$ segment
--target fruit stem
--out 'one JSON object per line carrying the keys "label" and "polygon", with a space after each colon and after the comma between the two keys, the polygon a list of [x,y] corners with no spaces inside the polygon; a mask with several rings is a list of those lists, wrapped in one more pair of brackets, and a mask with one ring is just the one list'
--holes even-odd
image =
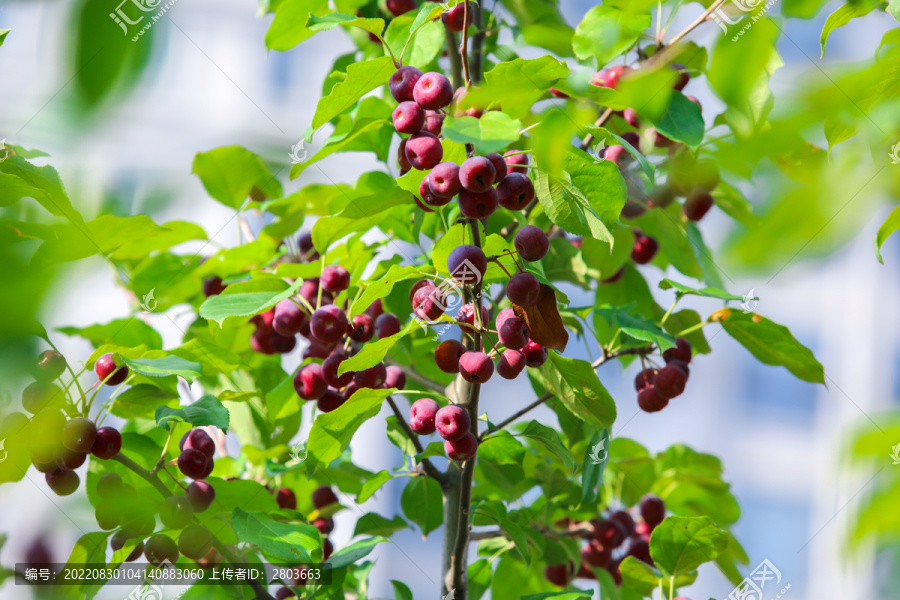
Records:
{"label": "fruit stem", "polygon": [[462,40],[460,46],[460,53],[464,78],[465,88],[468,90],[471,84],[470,75],[470,66],[468,60],[467,50],[468,40],[468,35],[470,12],[470,7],[469,0],[465,0],[464,5],[464,11],[462,35]]}
{"label": "fruit stem", "polygon": [[[84,404],[86,400],[85,394],[78,380],[78,376],[86,370],[86,366],[82,367],[78,374],[76,374],[66,360],[66,368],[69,372],[73,378],[73,381],[78,389],[81,395],[82,401],[82,408],[85,408]],[[54,344],[50,341],[49,336],[46,339],[46,340],[52,349],[62,354]]]}
{"label": "fruit stem", "polygon": [[677,295],[675,300],[663,316],[660,322],[660,326],[664,325],[667,320],[678,303],[680,299]]}
{"label": "fruit stem", "polygon": [[170,429],[165,443],[161,454],[157,462],[151,471],[151,473],[155,475],[162,467],[165,462],[165,457],[168,451],[168,448],[175,430],[174,423]]}
{"label": "fruit stem", "polygon": [[[411,429],[399,408],[391,396],[388,396],[387,401],[395,415],[398,423],[412,443],[419,454],[424,453],[424,448],[417,436]],[[444,481],[445,475],[439,470],[438,470],[428,458],[422,458],[421,464],[426,474],[440,483]]]}
{"label": "fruit stem", "polygon": [[688,334],[701,329],[712,321],[707,320],[685,329],[677,334],[676,337],[683,337]]}

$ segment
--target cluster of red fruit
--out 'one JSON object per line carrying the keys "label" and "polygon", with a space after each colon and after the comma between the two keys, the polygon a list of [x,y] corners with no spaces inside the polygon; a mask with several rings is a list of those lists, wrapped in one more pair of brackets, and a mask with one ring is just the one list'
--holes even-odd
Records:
{"label": "cluster of red fruit", "polygon": [[[311,497],[314,508],[319,511],[338,503],[338,498],[332,489],[328,486],[322,485],[314,490]],[[296,498],[293,492],[287,488],[280,488],[276,494],[279,507],[285,509],[296,510]],[[324,537],[334,530],[334,520],[330,517],[318,516],[312,523]],[[326,536],[323,541],[323,561],[327,561],[335,549],[332,543]],[[283,587],[276,591],[275,597],[279,600],[297,596],[290,588]],[[294,585],[301,586],[306,585],[307,581],[304,570],[298,570],[299,577],[294,581]]]}
{"label": "cluster of red fruit", "polygon": [[[482,219],[492,215],[499,205],[510,210],[521,210],[533,200],[535,193],[533,183],[524,173],[524,167],[507,165],[525,165],[528,159],[521,154],[505,157],[497,153],[467,158],[460,166],[453,162],[442,162],[443,152],[440,137],[448,106],[456,99],[457,105],[466,93],[463,87],[455,92],[447,76],[435,72],[423,73],[414,67],[406,66],[398,69],[390,79],[389,85],[392,95],[399,103],[393,113],[393,123],[398,133],[411,135],[401,141],[398,158],[402,174],[413,168],[429,172],[421,182],[416,202],[423,210],[431,212],[434,208],[444,206],[457,196],[461,213],[466,218]],[[484,112],[475,107],[454,114],[479,117]]]}
{"label": "cluster of red fruit", "polygon": [[692,357],[692,348],[690,342],[684,338],[677,338],[675,347],[665,350],[662,355],[667,365],[661,369],[645,368],[635,377],[635,388],[638,393],[637,397],[640,408],[647,412],[656,412],[666,407],[671,399],[683,393],[689,376],[689,364]]}
{"label": "cluster of red fruit", "polygon": [[434,400],[429,398],[422,398],[413,403],[410,412],[409,426],[414,432],[420,435],[428,435],[437,431],[444,440],[445,452],[450,459],[461,462],[471,459],[476,455],[478,444],[477,438],[471,431],[471,420],[467,411],[459,405],[452,404],[442,407]]}
{"label": "cluster of red fruit", "polygon": [[626,557],[631,556],[654,567],[650,552],[649,542],[652,531],[665,519],[666,511],[664,501],[654,495],[647,495],[640,501],[637,511],[641,519],[637,523],[628,510],[613,511],[605,518],[592,519],[587,527],[582,523],[574,523],[567,520],[562,524],[575,529],[588,529],[587,540],[580,551],[581,563],[576,571],[575,563],[548,566],[545,570],[545,576],[551,583],[564,588],[575,578],[597,579],[591,568],[601,568],[609,571],[617,585],[622,584],[622,577],[618,567]]}

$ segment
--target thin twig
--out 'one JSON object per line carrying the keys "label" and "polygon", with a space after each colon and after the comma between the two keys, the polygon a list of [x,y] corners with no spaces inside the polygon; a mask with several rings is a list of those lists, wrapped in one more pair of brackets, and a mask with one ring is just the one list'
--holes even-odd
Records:
{"label": "thin twig", "polygon": [[464,78],[464,83],[467,90],[471,83],[467,51],[468,37],[468,27],[470,14],[470,7],[469,0],[465,0],[464,9],[463,27],[462,34],[462,39],[460,47],[460,53]]}
{"label": "thin twig", "polygon": [[389,366],[396,366],[401,368],[407,376],[410,379],[431,390],[443,395],[446,387],[420,373],[411,366],[405,366],[401,365],[389,357],[386,357],[384,362]]}
{"label": "thin twig", "polygon": [[462,62],[459,50],[458,40],[455,33],[449,29],[445,28],[446,32],[446,41],[448,57],[450,62],[452,82],[455,89],[462,87],[463,83],[462,66]]}
{"label": "thin twig", "polygon": [[672,46],[683,38],[694,29],[707,20],[711,14],[723,4],[724,4],[725,0],[717,0],[711,4],[709,8],[702,13],[699,17],[682,31],[673,37],[666,45]]}
{"label": "thin twig", "polygon": [[[602,127],[611,116],[613,112],[612,108],[607,108],[598,118],[593,125],[596,127]],[[587,149],[590,145],[594,139],[594,135],[589,133],[584,139],[579,147],[583,150]]]}

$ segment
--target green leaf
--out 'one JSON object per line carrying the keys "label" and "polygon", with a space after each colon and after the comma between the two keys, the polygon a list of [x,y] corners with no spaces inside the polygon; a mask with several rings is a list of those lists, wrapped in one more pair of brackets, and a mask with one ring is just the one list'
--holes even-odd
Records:
{"label": "green leaf", "polygon": [[568,471],[573,470],[575,465],[574,460],[569,450],[565,447],[560,439],[559,435],[555,430],[532,419],[528,424],[523,432],[519,436],[525,437],[541,445],[548,451],[559,459]]}
{"label": "green leaf", "polygon": [[391,336],[366,343],[357,354],[340,364],[338,372],[339,375],[349,372],[354,372],[366,369],[374,366],[381,362],[396,343],[401,339],[410,333],[422,327],[415,319],[410,321],[403,330]]}
{"label": "green leaf", "polygon": [[332,154],[350,150],[360,150],[360,143],[386,132],[393,132],[393,126],[390,120],[379,119],[358,119],[353,121],[352,129],[348,132],[332,136],[322,148],[311,157],[304,161],[298,162],[291,167],[290,178],[295,179],[310,166]]}
{"label": "green leaf", "polygon": [[150,384],[140,384],[132,386],[120,393],[111,409],[112,414],[125,419],[154,419],[156,409],[161,406],[177,406],[178,395]]}
{"label": "green leaf", "polygon": [[700,107],[680,92],[674,92],[665,111],[654,123],[657,130],[664,135],[673,140],[683,142],[694,149],[702,142],[705,129],[705,124],[701,114]]}
{"label": "green leaf", "polygon": [[386,84],[395,70],[392,59],[388,56],[381,57],[349,65],[347,71],[347,78],[333,87],[330,93],[319,100],[313,120],[311,130],[306,137],[307,141],[311,141],[312,133],[326,123],[353,107],[362,96],[378,87]]}
{"label": "green leaf", "polygon": [[[878,260],[882,265],[884,262],[881,253],[881,248],[884,243],[900,226],[900,206],[896,206],[879,228],[874,240],[875,252]],[[900,145],[896,148],[900,149]]]}
{"label": "green leaf", "polygon": [[680,298],[685,295],[696,295],[705,297],[716,298],[724,300],[731,300],[742,301],[744,297],[731,294],[721,289],[711,288],[696,289],[674,281],[669,279],[664,279],[660,281],[659,286],[662,289],[676,289],[676,297]]}
{"label": "green leaf", "polygon": [[594,434],[589,443],[584,459],[582,469],[582,506],[595,502],[598,496],[597,486],[603,479],[603,475],[607,463],[609,448],[609,429],[604,428]]}
{"label": "green leaf", "polygon": [[224,479],[217,477],[210,477],[205,480],[215,488],[215,500],[208,510],[198,515],[202,520],[224,512],[231,513],[237,508],[250,512],[254,511],[271,512],[278,510],[278,504],[273,494],[266,489],[264,485],[254,480],[240,479]]}
{"label": "green leaf", "polygon": [[525,118],[535,103],[555,84],[568,76],[569,70],[566,64],[551,56],[547,55],[532,59],[518,58],[511,61],[500,62],[484,74],[484,82],[478,87],[472,89],[466,97],[466,103],[483,108],[494,106],[502,106],[503,112],[516,119]]}
{"label": "green leaf", "polygon": [[442,130],[444,137],[462,144],[473,144],[479,154],[487,154],[501,150],[519,138],[521,129],[521,122],[500,111],[488,111],[481,118],[469,117],[454,118],[449,116],[445,119]]}
{"label": "green leaf", "polygon": [[204,153],[198,153],[195,157],[191,173],[198,175],[210,196],[227,206],[234,208],[240,207],[249,196],[254,186],[263,192],[269,199],[280,198],[283,194],[282,186],[258,155],[240,146],[229,146],[214,149]]}
{"label": "green leaf", "polygon": [[355,392],[346,402],[331,412],[319,414],[313,423],[307,445],[309,455],[307,462],[310,475],[319,467],[325,468],[348,448],[353,435],[364,422],[378,414],[384,401],[395,389],[377,390],[369,388],[364,388]]}
{"label": "green leaf", "polygon": [[563,357],[555,352],[550,352],[546,363],[539,370],[534,370],[546,389],[553,392],[558,400],[563,403],[571,413],[582,420],[601,428],[611,426],[616,419],[616,409],[615,402],[600,381],[595,371],[587,361]]}
{"label": "green leaf", "polygon": [[867,15],[879,5],[882,4],[882,0],[862,0],[858,2],[851,2],[843,5],[829,15],[823,27],[820,37],[821,57],[825,55],[827,42],[830,35],[834,30],[847,24],[853,19]]}
{"label": "green leaf", "polygon": [[52,215],[65,218],[75,225],[84,225],[84,220],[81,214],[72,206],[58,172],[51,166],[37,167],[18,154],[12,156],[7,150],[8,158],[0,163],[0,183],[0,206],[7,206],[27,197],[33,198]]}
{"label": "green leaf", "polygon": [[202,375],[202,366],[198,363],[192,362],[177,356],[172,355],[161,358],[147,358],[129,359],[122,356],[122,361],[134,372],[149,377],[164,377],[174,375],[183,377],[190,382]]}
{"label": "green leaf", "polygon": [[632,556],[627,556],[619,566],[620,571],[624,584],[632,588],[643,596],[651,596],[656,588],[658,588],[661,577],[661,573],[646,563]]}
{"label": "green leaf", "polygon": [[537,594],[522,595],[520,600],[547,600],[551,599],[556,600],[580,600],[586,598],[590,598],[594,595],[592,590],[578,590],[574,591],[567,591],[549,592]]}
{"label": "green leaf", "polygon": [[635,339],[650,342],[656,345],[661,351],[675,346],[675,339],[659,327],[654,321],[631,314],[620,308],[601,306],[595,308],[595,312],[619,327],[628,335]]}
{"label": "green leaf", "polygon": [[403,583],[395,580],[391,580],[391,585],[392,583],[395,599],[396,600],[414,600],[411,590]]}
{"label": "green leaf", "polygon": [[313,226],[312,235],[314,246],[321,253],[326,252],[332,245],[343,237],[352,233],[363,232],[381,225],[386,213],[396,206],[404,205],[412,209],[412,199],[409,193],[391,181],[388,187],[382,187],[375,192],[360,187],[346,196],[348,203],[346,207],[336,215],[319,218]]}
{"label": "green leaf", "polygon": [[647,12],[627,12],[603,4],[592,7],[576,28],[572,44],[576,56],[581,60],[596,57],[600,66],[604,65],[630,48],[638,39],[641,33],[651,25],[651,15]]}
{"label": "green leaf", "polygon": [[357,520],[354,532],[354,536],[374,534],[380,536],[389,537],[397,531],[404,529],[409,528],[409,524],[401,517],[395,515],[393,519],[388,519],[376,513],[368,513],[363,515]]}
{"label": "green leaf", "polygon": [[[890,14],[900,23],[900,2],[897,0],[890,0],[887,6],[886,11]],[[894,39],[897,40],[897,36],[895,33]],[[897,43],[896,41],[891,43]]]}
{"label": "green leaf", "polygon": [[329,557],[322,565],[326,568],[336,569],[351,565],[369,554],[378,543],[388,541],[381,537],[372,537],[357,541],[339,550]]}
{"label": "green leaf", "polygon": [[432,531],[438,528],[443,523],[443,500],[439,483],[428,477],[416,477],[410,479],[403,491],[401,497],[401,507],[405,516],[418,525],[424,538]]}
{"label": "green leaf", "polygon": [[227,289],[221,294],[209,297],[200,307],[199,314],[202,318],[222,324],[227,317],[247,317],[261,313],[294,294],[303,283],[303,279],[299,279],[287,289],[281,292],[266,292],[228,293]]}
{"label": "green leaf", "polygon": [[394,286],[400,281],[413,278],[427,276],[422,267],[415,265],[404,266],[392,265],[384,276],[379,279],[368,283],[360,296],[351,306],[349,317],[352,318],[364,312],[374,301],[387,297],[392,291]]}
{"label": "green leaf", "polygon": [[320,535],[316,528],[309,524],[279,522],[260,512],[248,512],[236,507],[232,514],[232,522],[235,534],[240,541],[256,545],[267,554],[287,561],[311,563],[320,561],[322,555]]}
{"label": "green leaf", "polygon": [[718,554],[727,548],[728,540],[726,532],[718,528],[710,517],[686,517],[670,516],[654,529],[650,541],[650,553],[657,568],[668,576],[685,574],[695,570],[702,564],[714,560]]}
{"label": "green leaf", "polygon": [[380,36],[384,31],[385,23],[383,19],[377,18],[366,18],[343,14],[335,12],[320,16],[310,15],[306,25],[308,29],[315,32],[320,31],[329,30],[339,25],[356,27]]}
{"label": "green leaf", "polygon": [[216,397],[209,394],[205,394],[195,402],[181,409],[173,409],[167,406],[161,406],[156,409],[155,418],[159,426],[165,426],[170,421],[183,421],[196,426],[213,425],[227,432],[229,425],[229,412]]}
{"label": "green leaf", "polygon": [[566,172],[559,176],[554,176],[538,168],[535,177],[536,192],[544,211],[553,222],[572,234],[593,237],[598,240],[612,242],[610,227],[617,222],[626,198],[626,185],[617,166],[609,161],[592,162],[587,154],[571,149],[563,160]]}
{"label": "green leaf", "polygon": [[0,46],[2,46],[7,36],[11,30],[9,29],[0,29]]}
{"label": "green leaf", "polygon": [[738,189],[724,181],[720,181],[716,187],[712,192],[716,206],[733,218],[744,225],[751,225],[757,220],[753,214],[753,206]]}
{"label": "green leaf", "polygon": [[117,319],[105,324],[97,324],[82,328],[72,327],[60,327],[55,330],[70,336],[77,336],[87,339],[95,348],[107,344],[132,348],[143,345],[158,350],[162,348],[162,339],[159,333],[142,320],[133,318]]}
{"label": "green leaf", "polygon": [[363,484],[361,489],[356,498],[356,503],[361,504],[373,496],[386,482],[391,480],[394,476],[389,472],[385,470],[380,471],[372,477],[368,478]]}
{"label": "green leaf", "polygon": [[279,3],[275,12],[275,16],[265,36],[266,47],[273,50],[284,51],[291,49],[316,33],[305,26],[311,13],[320,11],[327,4],[327,0],[284,0]]}
{"label": "green leaf", "polygon": [[793,374],[802,380],[813,383],[824,383],[824,370],[811,351],[796,340],[788,328],[778,324],[759,314],[739,312],[727,308],[712,316],[711,320],[721,322],[726,332],[746,348],[758,359],[765,364],[785,367]]}

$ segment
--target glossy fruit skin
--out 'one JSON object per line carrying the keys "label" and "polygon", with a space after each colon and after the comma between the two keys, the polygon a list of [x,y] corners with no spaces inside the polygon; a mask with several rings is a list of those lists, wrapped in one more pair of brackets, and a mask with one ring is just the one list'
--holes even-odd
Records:
{"label": "glossy fruit skin", "polygon": [[274,316],[272,326],[274,331],[283,336],[293,336],[299,333],[303,325],[307,320],[306,313],[292,299],[288,298],[281,301],[275,306]]}
{"label": "glossy fruit skin", "polygon": [[178,548],[180,553],[189,558],[197,560],[202,558],[211,550],[213,543],[213,537],[209,530],[204,526],[195,524],[185,528],[179,537]]}
{"label": "glossy fruit skin", "polygon": [[507,283],[506,288],[506,296],[513,304],[525,307],[534,305],[539,301],[541,294],[541,288],[540,283],[532,273],[528,272],[521,272],[513,275]]}
{"label": "glossy fruit skin", "polygon": [[511,381],[519,376],[526,366],[526,359],[524,354],[517,350],[507,349],[502,354],[496,368],[498,376]]}
{"label": "glossy fruit skin", "polygon": [[667,400],[681,395],[684,391],[687,379],[687,375],[682,370],[675,366],[671,365],[667,365],[659,370],[654,381],[654,386],[658,395]]}
{"label": "glossy fruit skin", "polygon": [[459,462],[463,462],[472,459],[476,455],[478,446],[478,441],[475,435],[470,431],[465,433],[462,437],[456,440],[444,440],[444,447],[445,451],[449,459]]}
{"label": "glossy fruit skin", "polygon": [[96,374],[101,381],[106,380],[104,384],[112,386],[118,385],[124,382],[128,375],[128,368],[123,366],[116,369],[115,361],[112,353],[106,353],[96,360],[94,369]]}
{"label": "glossy fruit skin", "polygon": [[60,406],[65,396],[60,388],[56,384],[37,381],[30,384],[23,390],[22,399],[22,403],[23,409],[32,414],[36,414],[47,407],[56,406]]}
{"label": "glossy fruit skin", "polygon": [[70,450],[81,453],[89,453],[97,437],[97,429],[95,424],[91,421],[83,417],[76,417],[71,419],[63,426],[61,434],[61,440],[63,445]]}
{"label": "glossy fruit skin", "polygon": [[419,193],[423,203],[429,207],[438,207],[446,205],[451,201],[452,197],[438,195],[433,192],[431,187],[432,173],[427,174],[420,184]]}
{"label": "glossy fruit skin", "polygon": [[181,529],[187,526],[191,521],[193,514],[193,510],[188,500],[182,496],[170,496],[164,500],[160,507],[159,514],[161,523],[167,528],[174,529]]}
{"label": "glossy fruit skin", "polygon": [[369,388],[378,389],[382,387],[386,380],[387,376],[386,366],[382,363],[379,363],[374,366],[354,373],[354,382],[361,388]]}
{"label": "glossy fruit skin", "polygon": [[401,324],[398,317],[392,313],[383,313],[376,318],[375,323],[375,331],[378,338],[381,339],[397,334],[401,331]]}
{"label": "glossy fruit skin", "polygon": [[531,203],[535,196],[535,190],[532,181],[524,174],[512,170],[498,185],[496,189],[499,204],[505,208],[512,211],[522,210]]}
{"label": "glossy fruit skin", "polygon": [[193,479],[202,479],[206,476],[210,461],[208,457],[201,451],[194,449],[188,449],[181,452],[178,458],[178,465],[179,469],[184,475]]}
{"label": "glossy fruit skin", "polygon": [[470,383],[477,383],[482,384],[487,382],[493,374],[494,370],[494,365],[488,355],[482,352],[468,351],[461,356],[459,365],[460,373],[465,380]]}
{"label": "glossy fruit skin", "polygon": [[55,456],[55,461],[58,468],[65,470],[74,470],[83,465],[87,457],[87,454],[78,452],[74,452],[62,446],[57,448]]}
{"label": "glossy fruit skin", "polygon": [[171,538],[164,534],[155,534],[145,541],[144,553],[147,561],[155,566],[159,566],[166,560],[173,564],[177,563],[179,555],[177,547],[175,543]]}
{"label": "glossy fruit skin", "polygon": [[641,499],[640,506],[640,513],[645,522],[652,528],[656,527],[664,520],[666,511],[665,504],[663,500],[655,496],[648,494]]}
{"label": "glossy fruit skin", "polygon": [[223,282],[221,278],[217,276],[211,276],[203,281],[202,289],[205,296],[208,297],[221,294],[227,286]]}
{"label": "glossy fruit skin", "polygon": [[45,382],[49,382],[61,376],[66,368],[66,360],[60,353],[54,350],[47,350],[39,356],[31,371],[33,377],[38,381]]}
{"label": "glossy fruit skin", "polygon": [[411,136],[408,140],[405,149],[407,159],[413,168],[420,170],[430,170],[440,163],[443,157],[443,149],[439,139],[431,133],[420,131]]}
{"label": "glossy fruit skin", "polygon": [[612,162],[619,166],[623,166],[628,158],[630,160],[630,156],[623,146],[619,145],[612,145],[606,147],[603,149],[601,158]]}
{"label": "glossy fruit skin", "polygon": [[690,371],[688,364],[681,360],[675,359],[669,361],[667,365],[675,367],[683,371],[687,379],[689,379]]}
{"label": "glossy fruit skin", "polygon": [[333,531],[335,526],[333,518],[329,517],[323,518],[321,517],[314,520],[312,524],[324,535],[327,535]]}
{"label": "glossy fruit skin", "polygon": [[540,260],[546,255],[549,250],[549,240],[543,230],[533,225],[526,225],[517,232],[514,239],[514,245],[520,256],[523,260],[531,262]]}
{"label": "glossy fruit skin", "polygon": [[507,165],[509,173],[516,173],[525,174],[528,170],[520,165],[529,165],[529,154],[514,154],[517,152],[522,152],[519,150],[511,150],[504,154],[504,160]]}
{"label": "glossy fruit skin", "polygon": [[454,374],[459,373],[459,361],[461,357],[466,351],[465,347],[460,341],[453,339],[442,341],[435,350],[435,362],[439,369],[446,373],[450,373]]}
{"label": "glossy fruit skin", "polygon": [[297,504],[296,497],[293,491],[285,487],[280,487],[275,494],[276,501],[279,507],[280,508],[285,509],[296,510]]}
{"label": "glossy fruit skin", "polygon": [[469,191],[479,193],[486,191],[492,186],[496,176],[496,171],[492,163],[487,157],[481,156],[475,156],[465,160],[459,170],[459,178],[463,188]]}
{"label": "glossy fruit skin", "polygon": [[324,343],[336,343],[340,341],[347,332],[348,324],[346,316],[340,308],[332,304],[321,307],[314,312],[310,321],[310,327],[312,335],[318,340]]}
{"label": "glossy fruit skin", "polygon": [[503,156],[498,153],[490,153],[485,156],[491,163],[494,168],[495,176],[492,183],[496,184],[503,180],[509,174],[509,169]]}
{"label": "glossy fruit skin", "polygon": [[432,134],[436,136],[440,136],[442,132],[442,127],[445,119],[445,115],[431,110],[425,110],[426,114],[425,123],[422,130]]}
{"label": "glossy fruit skin", "polygon": [[389,81],[389,87],[392,95],[397,102],[413,101],[413,90],[416,84],[423,74],[419,69],[411,66],[405,66],[399,68],[391,77]]}
{"label": "glossy fruit skin", "polygon": [[350,274],[347,269],[340,265],[328,265],[323,270],[320,279],[320,284],[324,290],[334,294],[341,292],[349,288],[350,280]]}
{"label": "glossy fruit skin", "polygon": [[91,453],[96,457],[103,460],[109,460],[120,452],[122,444],[122,438],[120,432],[114,428],[110,427],[102,427],[97,432],[97,436],[91,448]]}
{"label": "glossy fruit skin", "polygon": [[324,485],[317,488],[312,494],[312,501],[315,508],[320,509],[324,507],[338,502],[338,499],[333,490],[329,487]]}
{"label": "glossy fruit skin", "polygon": [[413,98],[422,108],[432,110],[439,110],[449,105],[453,98],[454,91],[451,83],[447,77],[439,73],[433,72],[429,72],[424,74],[416,83],[413,90]]}
{"label": "glossy fruit skin", "polygon": [[317,409],[322,412],[330,412],[340,407],[345,401],[343,394],[331,388],[329,388],[323,396],[317,400]]}
{"label": "glossy fruit skin", "polygon": [[683,206],[683,213],[690,221],[698,221],[702,219],[712,207],[714,203],[713,197],[708,190],[701,188],[697,188],[688,195]]}
{"label": "glossy fruit skin", "polygon": [[503,324],[507,319],[514,318],[516,317],[515,311],[512,308],[508,307],[501,310],[497,315],[495,322],[495,328],[499,331]]}
{"label": "glossy fruit skin", "polygon": [[648,541],[640,537],[631,537],[629,543],[629,549],[627,555],[632,556],[639,560],[652,565],[654,564],[650,554],[649,544]]}
{"label": "glossy fruit skin", "polygon": [[546,361],[548,357],[548,350],[543,346],[531,340],[521,351],[526,358],[526,366],[532,368],[537,368],[543,365]]}
{"label": "glossy fruit skin", "polygon": [[638,392],[637,398],[639,407],[646,412],[657,412],[668,406],[668,400],[660,396],[654,386],[650,386]]}
{"label": "glossy fruit skin", "polygon": [[656,240],[649,236],[636,232],[634,245],[631,253],[631,257],[634,262],[638,264],[645,264],[650,262],[655,256],[658,250],[658,244]]}
{"label": "glossy fruit skin", "polygon": [[422,130],[425,124],[426,115],[424,109],[415,102],[411,101],[401,102],[392,112],[392,119],[395,129],[402,134],[413,134]]}
{"label": "glossy fruit skin", "polygon": [[[412,167],[406,155],[406,150],[407,138],[403,138],[398,147],[397,159],[398,165],[401,171],[401,175],[409,171]],[[428,129],[426,125],[426,130],[435,135],[439,135]]]}
{"label": "glossy fruit skin", "polygon": [[429,188],[434,195],[446,198],[451,198],[459,193],[462,188],[462,184],[460,180],[460,167],[452,162],[442,162],[436,166],[429,175]]}
{"label": "glossy fruit skin", "polygon": [[207,481],[198,480],[190,483],[186,491],[185,496],[190,503],[195,513],[201,513],[208,509],[215,498],[215,492],[212,486]]}
{"label": "glossy fruit skin", "polygon": [[325,395],[328,385],[324,378],[321,365],[314,363],[309,363],[298,370],[294,377],[293,381],[295,390],[299,397],[306,401],[317,400]]}
{"label": "glossy fruit skin", "polygon": [[413,311],[419,319],[429,322],[435,321],[443,315],[444,311],[440,304],[435,300],[439,295],[437,288],[433,286],[424,286],[414,293],[412,303]]}
{"label": "glossy fruit skin", "polygon": [[80,483],[80,478],[74,471],[59,469],[45,474],[45,480],[49,488],[58,496],[68,496],[76,491]]}
{"label": "glossy fruit skin", "polygon": [[526,323],[522,320],[518,318],[510,318],[505,321],[499,330],[498,336],[501,343],[509,349],[515,350],[519,350],[525,347],[530,340],[530,331]]}
{"label": "glossy fruit skin", "polygon": [[472,14],[471,9],[468,15],[468,23],[466,23],[465,3],[460,3],[441,15],[441,19],[445,27],[451,31],[457,33],[461,32],[466,25],[470,25],[472,21]]}
{"label": "glossy fruit skin", "polygon": [[[447,265],[449,271],[455,280],[461,283],[466,284],[474,283],[477,274],[477,281],[482,278],[487,269],[487,259],[482,249],[477,246],[465,244],[455,248],[448,256]],[[472,273],[473,270],[478,273]]]}
{"label": "glossy fruit skin", "polygon": [[676,347],[665,350],[662,355],[667,364],[674,360],[680,360],[686,363],[690,363],[692,356],[692,347],[689,341],[685,338],[676,338]]}
{"label": "glossy fruit skin", "polygon": [[204,453],[208,458],[213,459],[216,450],[214,442],[207,432],[199,428],[195,428],[186,433],[181,440],[178,447],[182,451],[186,449],[195,449]]}
{"label": "glossy fruit skin", "polygon": [[401,390],[405,389],[407,381],[406,373],[399,367],[391,365],[386,367],[386,377],[383,386],[386,389],[396,388],[396,389]]}
{"label": "glossy fruit skin", "polygon": [[635,390],[639,392],[643,389],[652,386],[655,378],[655,370],[651,368],[647,368],[638,373],[634,382]]}
{"label": "glossy fruit skin", "polygon": [[472,219],[483,219],[488,217],[495,212],[499,203],[499,197],[496,191],[492,186],[483,192],[478,193],[463,189],[459,195],[459,200],[460,212],[466,217]]}
{"label": "glossy fruit skin", "polygon": [[[623,110],[623,118],[627,123],[633,127],[638,128],[640,127],[640,123],[639,118],[635,109],[629,107]],[[633,146],[637,149],[639,149],[639,145],[632,143]]]}
{"label": "glossy fruit skin", "polygon": [[322,374],[324,379],[327,384],[337,389],[342,388],[350,383],[353,379],[353,372],[347,372],[339,376],[338,371],[340,364],[349,359],[343,354],[332,354],[322,362]]}
{"label": "glossy fruit skin", "polygon": [[[458,312],[455,319],[459,322],[466,323],[473,326],[477,325],[475,321],[475,310],[472,302],[464,305]],[[488,322],[488,312],[486,307],[481,304],[481,325],[485,327]],[[475,328],[463,325],[460,325],[461,330],[470,334],[475,334]]]}
{"label": "glossy fruit skin", "polygon": [[381,299],[377,299],[371,304],[369,306],[364,312],[374,319],[378,320],[378,317],[385,313],[383,303]]}
{"label": "glossy fruit skin", "polygon": [[365,343],[371,340],[375,334],[373,319],[368,315],[363,313],[353,317],[348,332],[349,338],[358,343]]}
{"label": "glossy fruit skin", "polygon": [[313,336],[310,333],[309,340],[309,344],[302,354],[302,359],[315,358],[325,359],[331,355],[336,345],[334,344],[325,344],[319,341]]}
{"label": "glossy fruit skin", "polygon": [[420,435],[428,435],[434,433],[436,429],[435,417],[440,407],[435,400],[428,398],[422,398],[413,403],[410,410],[409,426],[416,433]]}
{"label": "glossy fruit skin", "polygon": [[470,431],[471,421],[468,413],[465,409],[458,405],[450,404],[439,409],[435,416],[435,420],[437,431],[444,439],[454,441],[461,438]]}

